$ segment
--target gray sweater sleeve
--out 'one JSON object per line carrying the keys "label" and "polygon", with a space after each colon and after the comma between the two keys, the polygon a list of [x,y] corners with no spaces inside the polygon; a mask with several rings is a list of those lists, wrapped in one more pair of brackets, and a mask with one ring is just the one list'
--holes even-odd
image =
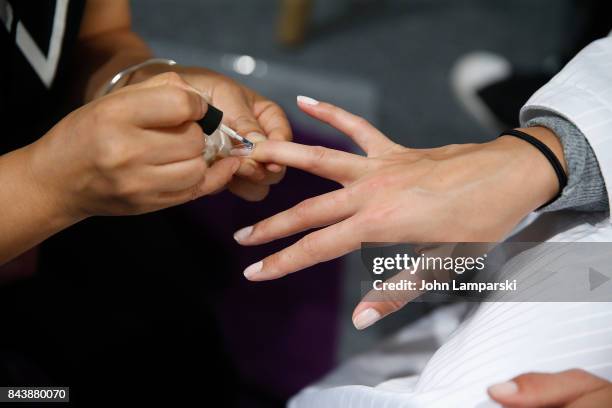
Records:
{"label": "gray sweater sleeve", "polygon": [[605,183],[595,155],[587,140],[580,130],[569,121],[559,116],[552,114],[546,114],[532,119],[525,123],[527,127],[541,126],[549,129],[555,133],[561,141],[568,170],[568,183],[559,198],[545,207],[540,211],[553,211],[565,209],[570,209],[584,211],[605,211],[609,208]]}

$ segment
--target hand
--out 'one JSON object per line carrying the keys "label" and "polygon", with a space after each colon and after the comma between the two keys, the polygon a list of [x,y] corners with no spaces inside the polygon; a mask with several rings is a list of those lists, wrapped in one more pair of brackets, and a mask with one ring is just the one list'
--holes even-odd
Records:
{"label": "hand", "polygon": [[553,374],[532,373],[520,375],[510,381],[492,386],[488,390],[490,397],[504,407],[511,408],[529,408],[562,407],[570,408],[612,406],[612,383],[606,380],[579,369],[575,369]]}
{"label": "hand", "polygon": [[175,73],[166,73],[136,85],[130,86],[86,105],[67,116],[42,138],[29,147],[32,175],[38,186],[77,219],[95,215],[127,215],[144,213],[183,203],[219,189],[229,182],[241,163],[235,158],[226,158],[208,169],[202,154],[205,144],[202,131],[195,121],[203,117],[208,106],[195,91]]}
{"label": "hand", "polygon": [[[152,67],[134,76],[132,82],[145,78],[160,69],[171,69],[179,73],[181,77],[207,97],[213,105],[222,110],[229,125],[253,142],[258,142],[268,138],[272,140],[291,140],[292,134],[287,118],[279,106],[227,77],[206,69],[194,67],[175,67]],[[266,197],[271,185],[278,183],[284,176],[285,168],[271,162],[264,166],[249,158],[243,158],[241,165],[234,179],[229,183],[228,188],[233,193],[249,201],[259,201]]]}
{"label": "hand", "polygon": [[[304,99],[298,104],[306,113],[331,125],[349,136],[367,153],[366,157],[316,146],[306,146],[288,142],[268,141],[257,144],[251,155],[254,160],[289,165],[338,182],[343,188],[305,201],[290,209],[237,232],[234,238],[243,245],[258,245],[310,229],[323,227],[299,240],[295,244],[248,267],[244,275],[252,281],[273,279],[343,255],[359,248],[362,242],[485,242],[500,240],[526,215],[557,194],[558,185],[554,171],[541,153],[524,141],[508,136],[483,144],[451,145],[433,149],[409,149],[394,143],[364,120],[332,105]],[[404,305],[392,302],[370,303],[358,305],[354,321],[360,329]],[[556,137],[544,128],[528,130],[558,151],[561,147],[554,145]],[[360,319],[362,312],[369,318]]]}

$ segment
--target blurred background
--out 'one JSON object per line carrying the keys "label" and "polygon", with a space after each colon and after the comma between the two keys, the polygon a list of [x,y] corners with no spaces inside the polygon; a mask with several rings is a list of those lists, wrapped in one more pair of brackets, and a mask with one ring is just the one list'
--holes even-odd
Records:
{"label": "blurred background", "polygon": [[[523,66],[539,66],[560,51],[569,34],[566,25],[576,12],[573,1],[563,0],[353,0],[312,0],[302,42],[287,47],[286,40],[294,36],[282,32],[283,0],[181,0],[132,0],[134,27],[153,47],[159,55],[175,57],[183,63],[194,63],[231,72],[232,64],[227,55],[247,55],[266,64],[267,68],[258,67],[250,72],[250,62],[243,59],[243,69],[253,74],[239,78],[285,107],[299,123],[311,124],[294,111],[295,95],[301,94],[338,103],[347,109],[368,117],[380,129],[399,143],[419,147],[483,140],[490,138],[457,104],[449,85],[449,73],[454,63],[464,54],[476,50],[494,51]],[[301,1],[287,0],[289,4]]]}

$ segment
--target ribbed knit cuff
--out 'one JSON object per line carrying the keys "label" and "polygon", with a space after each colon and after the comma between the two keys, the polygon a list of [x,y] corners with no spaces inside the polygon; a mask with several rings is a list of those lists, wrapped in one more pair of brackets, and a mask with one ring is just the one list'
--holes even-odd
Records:
{"label": "ribbed knit cuff", "polygon": [[556,134],[562,144],[568,171],[568,183],[558,199],[540,210],[546,212],[568,209],[583,211],[607,211],[609,207],[605,183],[595,155],[587,140],[580,130],[567,120],[552,113],[534,118],[525,123],[526,127],[533,127],[537,126],[546,127]]}

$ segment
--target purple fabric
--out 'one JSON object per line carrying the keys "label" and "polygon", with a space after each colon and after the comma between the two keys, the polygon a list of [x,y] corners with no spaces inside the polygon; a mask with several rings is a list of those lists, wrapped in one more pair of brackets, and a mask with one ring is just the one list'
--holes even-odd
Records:
{"label": "purple fabric", "polygon": [[[286,177],[281,183],[273,187],[271,193],[264,201],[257,203],[246,202],[226,193],[190,204],[187,208],[194,222],[212,232],[232,256],[227,271],[219,271],[230,275],[230,285],[220,293],[215,305],[228,350],[234,361],[244,382],[260,391],[278,398],[287,398],[331,369],[335,358],[339,324],[341,260],[330,261],[275,281],[252,283],[243,278],[242,270],[247,266],[288,245],[304,234],[257,247],[241,247],[234,242],[232,236],[235,231],[288,208],[307,198],[339,188],[336,184],[295,169],[288,169]],[[296,132],[295,140],[305,144],[322,145],[342,149],[347,146],[333,145],[319,137]]]}

